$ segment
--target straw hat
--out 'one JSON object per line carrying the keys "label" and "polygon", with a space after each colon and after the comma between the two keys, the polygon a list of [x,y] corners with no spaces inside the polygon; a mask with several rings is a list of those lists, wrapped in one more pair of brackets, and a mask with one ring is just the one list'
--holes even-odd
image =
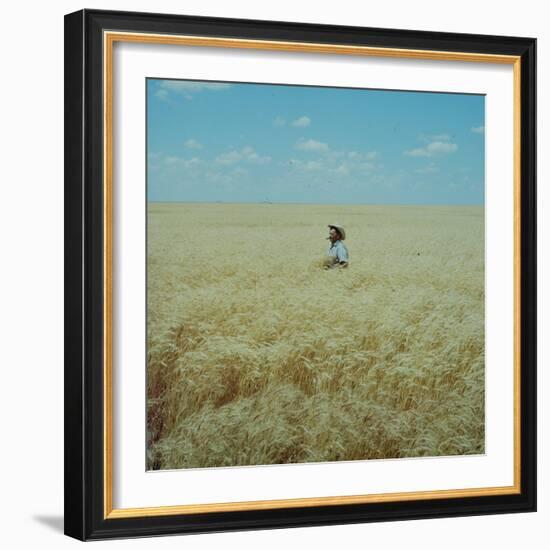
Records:
{"label": "straw hat", "polygon": [[346,236],[344,227],[340,225],[336,224],[329,224],[328,227],[336,229],[339,233],[341,237],[341,240],[345,240]]}

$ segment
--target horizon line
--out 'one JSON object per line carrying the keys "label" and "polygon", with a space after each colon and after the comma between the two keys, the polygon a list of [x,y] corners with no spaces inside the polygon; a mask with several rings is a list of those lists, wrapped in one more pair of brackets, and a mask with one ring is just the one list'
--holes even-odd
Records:
{"label": "horizon line", "polygon": [[189,200],[191,201],[179,200],[147,200],[147,204],[241,204],[276,205],[312,205],[335,206],[476,206],[483,207],[486,203],[404,203],[360,202],[339,203],[325,202],[269,201],[225,201],[219,200],[211,201]]}

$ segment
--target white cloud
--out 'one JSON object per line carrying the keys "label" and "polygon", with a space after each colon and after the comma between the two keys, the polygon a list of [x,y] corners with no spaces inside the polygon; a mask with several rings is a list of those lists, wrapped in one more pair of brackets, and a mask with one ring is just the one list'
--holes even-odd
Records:
{"label": "white cloud", "polygon": [[175,164],[181,161],[182,159],[179,157],[172,156],[168,156],[164,158],[164,163],[169,165],[170,164]]}
{"label": "white cloud", "polygon": [[423,167],[415,169],[414,172],[418,174],[431,174],[439,172],[439,168],[434,165],[435,164],[430,164],[430,165]]}
{"label": "white cloud", "polygon": [[200,165],[201,163],[202,165],[202,160],[196,157],[193,158],[185,161],[185,166],[188,167],[195,167]]}
{"label": "white cloud", "polygon": [[319,156],[313,160],[304,160],[292,158],[285,162],[290,168],[303,172],[310,172],[323,170],[341,176],[347,176],[351,174],[367,174],[371,175],[375,172],[383,168],[383,165],[372,161],[380,155],[376,152],[372,151],[365,153],[360,153],[356,151],[336,151],[330,150],[327,144],[313,140],[302,140],[296,144],[295,148],[306,151]]}
{"label": "white cloud", "polygon": [[408,156],[417,157],[426,157],[431,156],[429,152],[428,152],[426,148],[417,148],[413,149],[404,151],[404,154]]}
{"label": "white cloud", "polygon": [[449,141],[450,139],[450,138],[449,134],[444,134],[439,134],[431,136],[431,140],[434,141]]}
{"label": "white cloud", "polygon": [[311,152],[329,152],[328,144],[311,139],[307,140],[302,140],[298,142],[295,146],[296,149]]}
{"label": "white cloud", "polygon": [[162,80],[159,85],[155,95],[163,100],[167,100],[170,93],[181,95],[188,99],[192,99],[193,95],[206,90],[213,91],[225,90],[231,87],[231,85],[226,83],[221,83],[198,81],[163,80]]}
{"label": "white cloud", "polygon": [[216,162],[220,164],[233,164],[239,162],[242,158],[242,154],[235,150],[229,151],[231,152],[219,154],[216,158]]}
{"label": "white cloud", "polygon": [[348,175],[350,170],[348,165],[345,163],[341,163],[335,170],[335,172],[338,174],[344,175]]}
{"label": "white cloud", "polygon": [[306,116],[302,116],[291,122],[292,126],[297,127],[306,127],[310,126],[311,122],[310,118]]}
{"label": "white cloud", "polygon": [[451,153],[456,152],[459,146],[455,143],[439,141],[434,141],[427,146],[427,150],[432,154],[447,153]]}
{"label": "white cloud", "polygon": [[443,133],[439,134],[435,134],[431,135],[427,134],[422,134],[418,135],[418,139],[423,142],[442,141],[448,141],[452,138],[451,137],[448,133]]}
{"label": "white cloud", "polygon": [[458,144],[446,141],[433,141],[424,147],[418,148],[413,149],[404,151],[404,155],[415,157],[431,157],[436,155],[453,153],[458,150]]}
{"label": "white cloud", "polygon": [[226,153],[223,153],[217,156],[215,160],[218,164],[231,165],[240,162],[246,162],[254,164],[264,164],[271,161],[271,157],[258,155],[251,146],[246,146],[239,150],[232,150]]}
{"label": "white cloud", "polygon": [[470,129],[472,133],[481,134],[483,134],[485,130],[485,126],[481,125],[483,126],[475,127],[471,127],[471,129]]}
{"label": "white cloud", "polygon": [[167,156],[163,158],[163,163],[167,166],[176,166],[186,168],[188,169],[197,167],[202,164],[202,160],[198,157],[194,157],[190,159],[182,158],[184,157],[171,156]]}
{"label": "white cloud", "polygon": [[304,161],[299,159],[291,158],[285,164],[289,166],[291,169],[295,169],[302,172],[314,172],[322,170],[326,170],[328,167],[326,166],[325,159],[323,159]]}
{"label": "white cloud", "polygon": [[298,167],[302,165],[303,163],[301,160],[293,158],[290,158],[288,161],[288,165],[292,167]]}
{"label": "white cloud", "polygon": [[158,89],[157,89],[154,95],[158,98],[164,101],[165,100],[167,100],[168,96],[169,95],[167,90],[165,89],[160,88]]}
{"label": "white cloud", "polygon": [[261,156],[256,153],[253,148],[249,146],[245,146],[241,151],[245,161],[256,164],[263,164],[267,163],[271,161],[271,157],[267,156]]}
{"label": "white cloud", "polygon": [[227,89],[231,87],[231,85],[226,83],[221,83],[198,81],[189,81],[167,80],[161,81],[160,87],[168,90],[180,92],[185,91],[189,91],[196,92],[206,90],[214,90],[214,91]]}
{"label": "white cloud", "polygon": [[218,185],[231,184],[233,181],[233,176],[229,174],[224,171],[207,171],[200,175],[210,182]]}
{"label": "white cloud", "polygon": [[185,141],[184,146],[191,149],[202,149],[203,147],[203,145],[201,143],[194,139],[189,139]]}
{"label": "white cloud", "polygon": [[286,125],[286,121],[283,117],[279,116],[277,116],[273,121],[273,125],[277,127],[281,127]]}
{"label": "white cloud", "polygon": [[308,161],[308,162],[304,164],[304,169],[307,171],[315,171],[323,169],[323,163],[319,161]]}

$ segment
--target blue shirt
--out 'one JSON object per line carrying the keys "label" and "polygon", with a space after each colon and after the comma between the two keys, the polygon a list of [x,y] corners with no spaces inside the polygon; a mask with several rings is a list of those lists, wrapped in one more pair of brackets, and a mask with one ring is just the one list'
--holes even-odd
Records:
{"label": "blue shirt", "polygon": [[336,240],[338,241],[333,242],[327,251],[327,255],[330,256],[335,257],[338,262],[349,262],[349,255],[348,250],[345,244],[340,240]]}

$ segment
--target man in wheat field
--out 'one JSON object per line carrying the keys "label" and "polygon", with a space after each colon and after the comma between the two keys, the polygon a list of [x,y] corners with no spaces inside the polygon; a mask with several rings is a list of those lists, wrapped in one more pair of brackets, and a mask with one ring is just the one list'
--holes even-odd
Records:
{"label": "man in wheat field", "polygon": [[343,241],[345,240],[346,236],[345,230],[343,226],[335,224],[329,224],[329,235],[328,239],[330,240],[331,244],[327,251],[327,255],[324,262],[324,269],[345,268],[349,266],[349,253],[347,248]]}

